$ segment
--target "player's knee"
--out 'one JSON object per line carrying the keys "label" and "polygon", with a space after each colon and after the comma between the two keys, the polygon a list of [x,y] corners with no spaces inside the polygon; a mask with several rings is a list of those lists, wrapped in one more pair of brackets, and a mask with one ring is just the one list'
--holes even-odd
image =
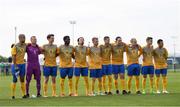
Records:
{"label": "player's knee", "polygon": [[36,79],[38,85],[40,82],[42,81],[40,79]]}
{"label": "player's knee", "polygon": [[[26,83],[30,83],[31,80],[27,80],[26,78]],[[37,80],[36,79],[36,81],[37,81]]]}
{"label": "player's knee", "polygon": [[17,83],[17,78],[13,78],[13,83]]}
{"label": "player's knee", "polygon": [[65,79],[65,77],[61,77],[61,79]]}
{"label": "player's knee", "polygon": [[[77,83],[79,81],[79,77],[77,77],[75,79]],[[85,80],[85,79],[84,78],[84,80]]]}
{"label": "player's knee", "polygon": [[147,78],[147,75],[143,75],[143,78]]}
{"label": "player's knee", "polygon": [[103,79],[107,78],[106,77],[106,75],[103,75]]}
{"label": "player's knee", "polygon": [[68,79],[72,79],[72,76],[69,76]]}
{"label": "player's knee", "polygon": [[83,76],[84,79],[88,79],[88,76]]}
{"label": "player's knee", "polygon": [[125,79],[125,77],[124,76],[120,76],[120,79]]}
{"label": "player's knee", "polygon": [[24,77],[20,77],[20,82],[24,82]]}
{"label": "player's knee", "polygon": [[162,74],[162,77],[165,78],[166,78],[166,74]]}
{"label": "player's knee", "polygon": [[20,82],[24,82],[24,80],[20,80]]}
{"label": "player's knee", "polygon": [[112,75],[111,74],[106,77],[111,78],[112,78]]}
{"label": "player's knee", "polygon": [[54,85],[56,82],[56,80],[53,79],[52,82]]}
{"label": "player's knee", "polygon": [[128,80],[131,81],[132,80],[132,76],[128,76]]}
{"label": "player's knee", "polygon": [[160,77],[160,74],[156,74],[156,77]]}
{"label": "player's knee", "polygon": [[134,77],[137,79],[139,79],[139,76]]}
{"label": "player's knee", "polygon": [[96,80],[96,78],[92,78],[92,81],[95,82]]}
{"label": "player's knee", "polygon": [[45,78],[44,83],[46,83],[47,84],[49,80],[49,78]]}
{"label": "player's knee", "polygon": [[102,81],[102,78],[98,78],[98,81]]}
{"label": "player's knee", "polygon": [[109,81],[112,81],[112,76],[108,76]]}
{"label": "player's knee", "polygon": [[118,75],[116,74],[114,74],[114,79],[117,80],[118,79]]}
{"label": "player's knee", "polygon": [[149,76],[152,80],[154,76],[153,75],[149,75]]}
{"label": "player's knee", "polygon": [[[75,76],[76,79],[79,79],[81,77],[79,76]],[[83,77],[85,77],[84,75]]]}
{"label": "player's knee", "polygon": [[120,74],[120,79],[125,79],[125,78],[124,74]]}
{"label": "player's knee", "polygon": [[56,77],[52,77],[52,82],[55,83],[56,81]]}

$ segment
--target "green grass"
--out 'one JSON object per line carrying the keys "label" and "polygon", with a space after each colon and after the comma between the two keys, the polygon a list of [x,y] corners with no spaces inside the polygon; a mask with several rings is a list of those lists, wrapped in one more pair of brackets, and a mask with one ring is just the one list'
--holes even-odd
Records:
{"label": "green grass", "polygon": [[[19,83],[18,83],[16,91],[16,99],[14,100],[11,99],[11,93],[10,86],[12,78],[11,76],[0,76],[0,106],[22,106],[26,105],[31,106],[60,106],[58,105],[67,106],[121,106],[171,106],[180,106],[180,81],[179,76],[180,78],[180,72],[169,72],[168,75],[168,88],[169,94],[155,94],[137,95],[133,93],[130,95],[122,95],[102,96],[88,97],[84,96],[85,92],[84,86],[83,79],[80,80],[79,87],[79,97],[68,97],[68,96],[63,98],[59,97],[55,98],[51,97],[45,98],[37,98],[21,99],[21,92],[20,88]],[[30,93],[36,95],[36,91],[35,82],[33,79],[31,85],[30,89]],[[57,92],[59,95],[59,89],[60,85],[59,84],[59,76],[57,76]],[[49,96],[51,95],[51,91],[50,82],[49,83],[49,88],[48,92]],[[65,91],[66,89],[66,94],[68,94],[67,79],[66,82],[66,86]],[[134,87],[134,82],[133,81],[132,86],[133,84],[132,91],[135,92]],[[147,87],[147,91],[149,90],[148,87],[149,87],[149,83],[148,81]],[[43,82],[43,77],[42,80]],[[114,90],[114,85],[113,88]]]}

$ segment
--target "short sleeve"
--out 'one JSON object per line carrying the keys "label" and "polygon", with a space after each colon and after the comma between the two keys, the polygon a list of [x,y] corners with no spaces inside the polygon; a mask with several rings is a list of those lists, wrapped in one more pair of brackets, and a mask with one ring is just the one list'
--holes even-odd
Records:
{"label": "short sleeve", "polygon": [[91,54],[90,53],[90,47],[87,47],[87,55]]}
{"label": "short sleeve", "polygon": [[16,47],[15,45],[12,49],[11,47],[11,53],[12,55],[16,55],[17,52]]}
{"label": "short sleeve", "polygon": [[163,48],[165,49],[165,57],[167,60],[168,56],[168,52],[167,49]]}
{"label": "short sleeve", "polygon": [[139,50],[139,57],[143,52],[143,50],[141,46],[139,45],[138,44]]}
{"label": "short sleeve", "polygon": [[57,47],[56,52],[56,54],[59,54],[60,52],[60,47]]}

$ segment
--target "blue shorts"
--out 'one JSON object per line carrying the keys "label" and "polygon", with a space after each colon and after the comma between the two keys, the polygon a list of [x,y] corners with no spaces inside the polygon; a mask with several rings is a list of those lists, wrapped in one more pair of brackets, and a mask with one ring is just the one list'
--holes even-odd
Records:
{"label": "blue shorts", "polygon": [[102,76],[102,70],[100,69],[90,69],[90,77],[93,78],[101,78]]}
{"label": "blue shorts", "polygon": [[143,66],[142,69],[141,73],[143,74],[141,75],[145,75],[149,74],[153,75],[154,73],[154,66]]}
{"label": "blue shorts", "polygon": [[72,78],[73,76],[73,68],[71,67],[69,68],[60,68],[60,77],[62,78],[66,78],[64,77],[68,76],[68,78]]}
{"label": "blue shorts", "polygon": [[[17,64],[17,66],[19,70],[18,71],[19,73],[17,74],[21,77],[24,77],[26,72],[25,67],[26,67],[25,64]],[[11,67],[11,71],[13,76],[13,81],[14,83],[17,82],[17,75],[15,75],[17,71],[15,69],[14,63]]]}
{"label": "blue shorts", "polygon": [[115,74],[119,74],[123,73],[124,74],[125,73],[125,69],[124,64],[120,64],[122,65],[112,65],[112,73]]}
{"label": "blue shorts", "polygon": [[128,72],[128,76],[139,76],[140,74],[140,70],[141,68],[139,64],[132,64],[127,67]]}
{"label": "blue shorts", "polygon": [[75,68],[74,75],[76,76],[80,76],[80,75],[84,76],[88,76],[88,68],[86,67],[82,68]]}
{"label": "blue shorts", "polygon": [[43,69],[43,75],[46,77],[52,76],[56,77],[57,75],[57,66],[49,67],[51,66],[44,66]]}
{"label": "blue shorts", "polygon": [[102,76],[107,75],[111,75],[112,73],[112,65],[102,65]]}
{"label": "blue shorts", "polygon": [[155,69],[155,74],[158,75],[162,74],[163,75],[167,75],[167,68],[163,68],[165,69]]}

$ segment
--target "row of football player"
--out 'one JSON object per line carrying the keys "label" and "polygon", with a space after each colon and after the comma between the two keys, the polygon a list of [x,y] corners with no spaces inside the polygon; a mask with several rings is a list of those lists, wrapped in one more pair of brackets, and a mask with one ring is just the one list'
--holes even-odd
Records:
{"label": "row of football player", "polygon": [[[17,79],[16,72],[19,72],[21,87],[23,94],[23,98],[29,97],[29,86],[33,73],[37,83],[37,96],[40,97],[41,96],[40,92],[41,86],[40,79],[41,81],[41,75],[38,54],[44,54],[45,61],[43,71],[44,78],[43,89],[44,97],[48,97],[47,92],[49,77],[50,75],[52,78],[52,96],[56,96],[56,80],[57,72],[56,61],[56,57],[59,56],[60,60],[60,87],[60,96],[65,96],[64,89],[64,82],[66,77],[68,77],[69,92],[69,96],[78,96],[78,84],[80,75],[82,75],[84,79],[86,88],[86,96],[94,96],[95,84],[96,78],[98,81],[98,94],[102,95],[107,94],[112,94],[112,75],[114,75],[114,82],[117,95],[120,93],[118,87],[118,78],[120,78],[122,93],[125,94],[131,93],[131,85],[132,77],[135,76],[136,88],[136,93],[141,94],[139,87],[139,77],[141,68],[139,64],[138,60],[141,55],[143,56],[143,60],[142,71],[143,77],[142,88],[143,86],[142,92],[146,93],[145,89],[147,74],[150,78],[150,88],[153,93],[153,80],[154,72],[156,75],[156,80],[155,84],[157,93],[160,93],[159,86],[160,75],[162,75],[163,87],[163,93],[168,93],[166,89],[167,83],[167,77],[166,79],[167,71],[167,65],[166,61],[168,56],[168,52],[163,46],[163,40],[161,39],[157,40],[158,47],[154,49],[152,45],[153,38],[149,37],[146,38],[147,45],[142,48],[141,46],[137,44],[137,40],[133,37],[130,41],[130,44],[126,44],[123,42],[121,37],[116,37],[116,42],[110,45],[110,38],[107,36],[104,37],[104,45],[98,46],[98,38],[93,36],[92,40],[93,46],[89,47],[84,46],[84,38],[79,36],[78,41],[78,45],[74,47],[70,45],[70,36],[64,36],[64,45],[57,47],[57,45],[53,44],[54,40],[54,35],[50,33],[47,37],[48,43],[40,47],[36,44],[37,40],[35,36],[31,36],[31,43],[25,44],[25,35],[20,33],[19,38],[19,43],[15,44],[12,48],[12,56],[13,60],[12,71],[13,76],[12,91],[12,98],[15,98],[15,91]],[[127,88],[126,90],[125,73],[123,54],[126,51],[127,61],[128,66],[127,68],[128,74]],[[25,71],[24,56],[27,51],[27,68]],[[88,68],[90,71],[90,76],[92,79],[91,84],[91,88],[89,87],[88,72]],[[73,91],[73,83],[72,79],[74,73],[75,79],[75,94]],[[75,69],[73,73],[73,70],[72,58],[75,59]],[[108,79],[108,90],[106,87],[106,76]],[[26,74],[26,83],[25,85],[24,78]],[[88,65],[86,60],[86,56],[88,56]]]}

